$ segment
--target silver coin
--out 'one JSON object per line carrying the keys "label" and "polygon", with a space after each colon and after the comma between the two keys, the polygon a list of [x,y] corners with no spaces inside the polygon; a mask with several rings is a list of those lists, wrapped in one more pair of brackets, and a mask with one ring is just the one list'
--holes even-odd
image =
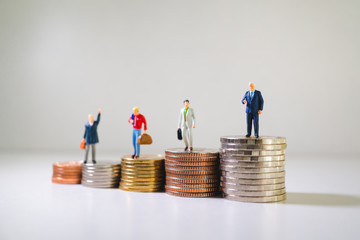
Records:
{"label": "silver coin", "polygon": [[259,162],[249,162],[226,160],[221,160],[220,162],[220,166],[238,167],[253,168],[257,168],[274,167],[280,167],[285,166],[285,161]]}
{"label": "silver coin", "polygon": [[239,173],[235,172],[221,171],[221,175],[226,177],[230,177],[246,179],[259,179],[276,178],[285,177],[285,171],[273,173]]}
{"label": "silver coin", "polygon": [[107,181],[119,181],[120,177],[100,177],[102,178],[96,177],[83,177],[85,178],[81,178],[85,181],[92,181],[96,182]]}
{"label": "silver coin", "polygon": [[96,185],[82,184],[83,186],[95,188],[118,188],[119,184],[111,184],[105,185],[107,184],[103,185]]}
{"label": "silver coin", "polygon": [[258,203],[277,202],[282,201],[286,199],[286,193],[281,195],[276,196],[264,197],[242,197],[228,194],[224,193],[223,196],[224,194],[225,199],[242,202],[249,202]]}
{"label": "silver coin", "polygon": [[225,192],[224,193],[236,196],[255,197],[259,197],[276,196],[281,195],[285,193],[287,193],[286,192],[285,188],[273,190],[261,191],[247,191],[243,190],[231,189],[223,187],[221,187],[221,191]]}
{"label": "silver coin", "polygon": [[226,143],[222,143],[221,148],[224,149],[231,149],[250,150],[263,150],[272,151],[285,150],[287,147],[287,145],[285,144],[269,145],[271,144],[258,144],[254,145],[250,144],[242,144]]}
{"label": "silver coin", "polygon": [[286,138],[282,137],[260,136],[262,137],[257,138],[253,137],[237,136],[223,136],[225,137],[221,137],[220,141],[223,143],[233,143],[252,144],[285,144],[286,142]]}
{"label": "silver coin", "polygon": [[82,168],[86,170],[101,171],[106,171],[111,170],[113,170],[111,169],[116,170],[121,168],[121,165],[117,165],[117,166],[100,167],[84,167]]}
{"label": "silver coin", "polygon": [[257,185],[239,184],[233,183],[221,182],[220,185],[222,187],[230,189],[248,191],[262,191],[275,190],[285,188],[285,183],[271,184]]}
{"label": "silver coin", "polygon": [[277,151],[273,151],[251,150],[247,150],[229,149],[220,149],[220,151],[223,155],[224,152],[226,155],[237,156],[269,156],[284,155],[285,153],[285,151],[281,150]]}
{"label": "silver coin", "polygon": [[84,177],[88,176],[89,177],[105,177],[116,176],[120,176],[121,174],[120,172],[116,172],[104,173],[91,173],[83,172],[82,175]]}
{"label": "silver coin", "polygon": [[272,184],[285,183],[285,177],[274,178],[260,179],[245,179],[230,177],[225,177],[223,176],[220,178],[222,182],[227,183],[243,184],[248,185],[255,185]]}
{"label": "silver coin", "polygon": [[82,178],[93,178],[95,179],[99,178],[97,179],[110,178],[120,178],[121,175],[119,174],[115,175],[83,175]]}
{"label": "silver coin", "polygon": [[284,171],[284,167],[275,167],[257,168],[250,168],[236,167],[220,165],[220,170],[232,172],[241,173],[271,173],[280,172]]}
{"label": "silver coin", "polygon": [[120,165],[122,163],[119,161],[102,161],[95,163],[96,164],[90,162],[82,165],[84,166],[82,167],[86,167],[103,168],[112,167]]}
{"label": "silver coin", "polygon": [[102,173],[106,174],[107,173],[116,173],[122,171],[119,169],[114,169],[110,168],[108,169],[100,169],[102,170],[98,169],[94,169],[96,170],[90,169],[83,169],[83,172],[88,173],[100,173],[98,174]]}
{"label": "silver coin", "polygon": [[220,159],[223,161],[228,161],[247,162],[259,162],[278,161],[284,161],[285,159],[285,155],[267,156],[244,156],[234,155],[223,153],[221,154],[220,155]]}
{"label": "silver coin", "polygon": [[82,179],[82,183],[93,184],[113,184],[120,181],[118,180],[120,179],[101,179],[103,180],[98,179],[94,180],[95,179]]}

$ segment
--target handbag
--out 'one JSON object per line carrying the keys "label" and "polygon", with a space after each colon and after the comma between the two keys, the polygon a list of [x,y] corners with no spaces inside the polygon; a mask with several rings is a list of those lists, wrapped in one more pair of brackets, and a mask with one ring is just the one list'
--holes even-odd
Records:
{"label": "handbag", "polygon": [[140,135],[138,139],[138,144],[143,145],[153,144],[152,143],[152,139],[150,135],[144,133]]}
{"label": "handbag", "polygon": [[85,149],[86,145],[86,140],[82,140],[80,144],[80,149]]}
{"label": "handbag", "polygon": [[182,131],[180,127],[177,131],[177,136],[178,140],[182,140]]}

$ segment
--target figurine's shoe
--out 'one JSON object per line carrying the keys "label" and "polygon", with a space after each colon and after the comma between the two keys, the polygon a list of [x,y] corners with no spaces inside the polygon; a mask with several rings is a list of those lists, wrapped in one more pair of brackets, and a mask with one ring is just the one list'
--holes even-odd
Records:
{"label": "figurine's shoe", "polygon": [[194,148],[190,147],[190,151],[193,151],[193,149]]}
{"label": "figurine's shoe", "polygon": [[187,151],[188,149],[188,147],[186,147],[185,146],[184,151]]}
{"label": "figurine's shoe", "polygon": [[85,164],[87,164],[87,161],[82,162]]}
{"label": "figurine's shoe", "polygon": [[256,135],[256,138],[259,138],[259,135]]}
{"label": "figurine's shoe", "polygon": [[134,153],[132,156],[132,159],[134,159],[136,155]]}
{"label": "figurine's shoe", "polygon": [[250,137],[250,135],[246,135],[246,137]]}
{"label": "figurine's shoe", "polygon": [[136,154],[134,158],[136,159],[139,158],[138,154],[137,156]]}
{"label": "figurine's shoe", "polygon": [[94,160],[91,161],[93,162],[91,163],[96,164],[96,161]]}

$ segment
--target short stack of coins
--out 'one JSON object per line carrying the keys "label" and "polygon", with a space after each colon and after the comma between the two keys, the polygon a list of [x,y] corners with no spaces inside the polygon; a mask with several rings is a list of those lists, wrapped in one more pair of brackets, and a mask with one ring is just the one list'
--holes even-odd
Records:
{"label": "short stack of coins", "polygon": [[82,173],[82,162],[80,161],[70,161],[66,162],[57,162],[53,164],[53,172],[52,181],[53,183],[66,184],[79,184],[81,183]]}
{"label": "short stack of coins", "polygon": [[120,178],[120,173],[121,167],[120,162],[106,161],[102,161],[95,164],[87,163],[89,164],[83,164],[83,169],[82,176],[83,174],[82,183],[84,186],[98,188],[117,188],[119,184]]}
{"label": "short stack of coins", "polygon": [[161,155],[140,155],[139,158],[134,159],[130,156],[123,156],[121,164],[121,173],[122,175],[119,189],[123,190],[135,192],[160,192],[164,191],[165,178],[164,163],[164,157]]}
{"label": "short stack of coins", "polygon": [[186,197],[210,197],[219,194],[219,184],[220,180],[219,169],[219,153],[217,150],[205,149],[195,149],[192,151],[185,151],[182,149],[177,148],[166,150],[165,160],[166,182],[166,193],[177,196]]}
{"label": "short stack of coins", "polygon": [[231,200],[246,202],[274,202],[281,201],[286,199],[285,182],[285,159],[286,139],[282,137],[259,137],[259,138],[240,136],[230,136],[226,137],[221,137],[220,161],[221,179],[221,189],[225,198]]}

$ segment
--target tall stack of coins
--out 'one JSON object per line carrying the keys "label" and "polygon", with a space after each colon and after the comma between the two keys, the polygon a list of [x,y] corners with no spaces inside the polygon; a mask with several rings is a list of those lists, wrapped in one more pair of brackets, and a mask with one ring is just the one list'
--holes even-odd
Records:
{"label": "tall stack of coins", "polygon": [[69,161],[67,162],[57,162],[53,164],[53,172],[52,181],[53,183],[68,184],[80,184],[82,175],[81,173],[82,171],[82,162],[80,161]]}
{"label": "tall stack of coins", "polygon": [[201,149],[195,149],[192,151],[182,151],[184,150],[175,148],[166,150],[165,160],[166,182],[166,193],[173,195],[185,197],[208,197],[217,195],[219,192],[219,153],[217,150]]}
{"label": "tall stack of coins", "polygon": [[112,161],[104,162],[103,161],[95,164],[83,164],[83,170],[82,174],[83,176],[82,183],[84,186],[98,188],[117,188],[119,184],[120,176],[120,162],[110,162]]}
{"label": "tall stack of coins", "polygon": [[274,202],[281,201],[286,199],[285,182],[285,170],[284,172],[285,159],[286,139],[282,137],[270,137],[250,138],[239,136],[221,137],[220,161],[221,179],[221,188],[226,199],[245,202]]}
{"label": "tall stack of coins", "polygon": [[164,190],[165,175],[164,166],[164,157],[161,155],[142,155],[138,158],[134,159],[130,156],[123,156],[121,164],[121,173],[122,175],[120,183],[120,189],[123,190],[137,192],[159,192]]}

